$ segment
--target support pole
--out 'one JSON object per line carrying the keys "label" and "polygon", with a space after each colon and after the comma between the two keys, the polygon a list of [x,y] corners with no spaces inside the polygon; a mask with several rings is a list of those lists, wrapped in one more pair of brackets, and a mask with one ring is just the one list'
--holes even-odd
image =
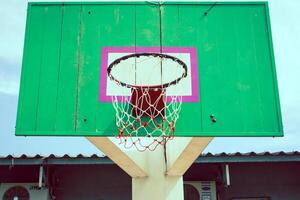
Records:
{"label": "support pole", "polygon": [[182,176],[175,176],[171,177],[165,175],[166,169],[166,165],[164,157],[164,151],[163,147],[159,146],[155,151],[145,153],[146,158],[147,162],[147,169],[148,177],[144,178],[132,178],[132,199],[135,200],[175,200],[173,199],[179,200],[184,200],[183,185],[183,180]]}

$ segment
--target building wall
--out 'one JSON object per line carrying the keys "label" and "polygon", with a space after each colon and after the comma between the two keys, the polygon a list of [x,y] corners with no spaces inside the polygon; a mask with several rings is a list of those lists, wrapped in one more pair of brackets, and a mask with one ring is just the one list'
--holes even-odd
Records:
{"label": "building wall", "polygon": [[[58,200],[127,200],[131,199],[131,178],[122,170],[118,166],[109,164],[105,164],[101,165],[63,165],[45,166],[45,170],[48,178],[49,191],[53,199]],[[0,187],[2,183],[37,183],[39,176],[39,165],[29,165],[27,166],[0,166]]]}
{"label": "building wall", "polygon": [[88,165],[76,166],[72,165],[74,166],[53,167],[50,169],[51,173],[51,180],[52,196],[56,196],[56,200],[120,200],[120,199],[124,200],[131,199],[131,178],[116,165],[104,165],[98,166]]}
{"label": "building wall", "polygon": [[230,164],[230,171],[231,185],[228,187],[220,187],[220,195],[222,200],[229,200],[235,197],[260,197],[262,196],[271,197],[271,200],[300,200],[300,163],[260,163],[252,164],[242,163],[240,164]]}
{"label": "building wall", "polygon": [[38,165],[34,165],[18,166],[8,165],[10,166],[0,166],[0,183],[31,183],[38,182],[39,176],[39,167]]}

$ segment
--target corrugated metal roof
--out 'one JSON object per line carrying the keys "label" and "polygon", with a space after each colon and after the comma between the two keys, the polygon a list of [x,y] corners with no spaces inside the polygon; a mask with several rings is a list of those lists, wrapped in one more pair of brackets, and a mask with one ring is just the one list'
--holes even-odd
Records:
{"label": "corrugated metal roof", "polygon": [[262,162],[300,162],[300,154],[298,151],[288,152],[278,151],[280,152],[262,152],[258,153],[254,152],[242,153],[238,152],[234,153],[225,153],[225,152],[217,154],[212,154],[210,153],[204,154],[200,156],[196,159],[195,163],[242,163],[257,162],[255,163]]}
{"label": "corrugated metal roof", "polygon": [[[85,155],[79,154],[75,156],[67,154],[59,156],[52,154],[46,156],[37,154],[35,155],[28,155],[25,154],[17,156],[12,155],[0,156],[0,165],[63,165],[94,164],[114,164],[107,156],[94,154],[90,155]],[[199,164],[204,163],[231,163],[268,162],[300,162],[300,152],[296,151],[290,152],[285,152],[281,151],[279,152],[262,152],[258,153],[254,152],[242,153],[238,152],[234,153],[224,153],[226,152],[216,154],[208,153],[200,155],[194,162]]]}
{"label": "corrugated metal roof", "polygon": [[47,158],[103,158],[107,156],[103,155],[99,155],[95,154],[89,155],[78,154],[75,156],[67,154],[61,155],[53,155],[55,154],[43,155],[38,154],[32,155],[28,155],[24,154],[20,155],[15,155],[9,154],[11,155],[2,156],[0,154],[0,159],[8,159],[12,158],[17,159],[30,159]]}
{"label": "corrugated metal roof", "polygon": [[234,153],[226,153],[224,152],[216,154],[209,153],[200,155],[203,156],[208,157],[212,156],[214,157],[223,156],[270,156],[268,155],[276,156],[283,155],[287,156],[300,155],[300,152],[296,151],[290,152],[278,151],[280,152],[267,152],[269,151],[257,153],[252,151],[253,152],[242,153],[238,152]]}
{"label": "corrugated metal roof", "polygon": [[[224,152],[215,154],[208,152],[210,153],[201,154],[201,157],[224,157],[243,156],[271,156],[269,155],[276,156],[296,156],[300,155],[300,152],[298,151],[286,152],[282,151],[276,152],[271,152],[265,151],[267,152],[261,152],[257,153],[252,151],[252,152],[243,153],[239,152],[231,153],[226,153]],[[28,155],[24,154],[20,155],[14,155],[11,154],[7,155],[0,155],[0,159],[6,159],[4,158],[11,159],[9,158],[21,159],[28,158],[26,159],[39,158],[104,158],[108,156],[95,154],[89,155],[77,154],[76,156],[68,154],[60,155],[51,154],[47,155],[42,155],[38,154],[32,155]]]}

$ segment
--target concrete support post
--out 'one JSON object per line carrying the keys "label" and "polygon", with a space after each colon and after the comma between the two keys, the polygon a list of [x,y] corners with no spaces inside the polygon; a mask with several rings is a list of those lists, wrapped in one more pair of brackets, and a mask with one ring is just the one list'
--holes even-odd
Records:
{"label": "concrete support post", "polygon": [[132,178],[132,199],[135,200],[175,200],[173,199],[179,200],[184,200],[183,187],[183,180],[182,176],[167,176],[165,172],[166,172],[166,164],[164,154],[164,150],[162,146],[160,146],[154,151],[145,153],[146,162],[147,164],[146,169],[148,176],[145,178]]}

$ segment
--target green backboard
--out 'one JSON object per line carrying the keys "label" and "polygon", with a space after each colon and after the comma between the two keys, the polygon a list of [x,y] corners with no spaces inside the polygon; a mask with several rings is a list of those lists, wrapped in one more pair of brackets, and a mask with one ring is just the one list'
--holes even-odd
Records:
{"label": "green backboard", "polygon": [[[16,136],[38,136],[42,135],[59,136],[112,136],[117,134],[115,111],[111,102],[111,96],[130,96],[130,91],[115,87],[107,77],[107,67],[115,58],[136,52],[163,52],[180,58],[187,64],[189,74],[183,83],[168,93],[182,96],[182,105],[179,118],[177,122],[175,136],[282,136],[283,134],[271,34],[268,6],[266,2],[240,3],[185,3],[177,2],[158,4],[149,2],[129,3],[116,2],[102,3],[29,3],[26,30],[21,82],[16,129]],[[145,77],[152,73],[150,64],[144,73]],[[212,114],[217,122],[212,121]]]}

